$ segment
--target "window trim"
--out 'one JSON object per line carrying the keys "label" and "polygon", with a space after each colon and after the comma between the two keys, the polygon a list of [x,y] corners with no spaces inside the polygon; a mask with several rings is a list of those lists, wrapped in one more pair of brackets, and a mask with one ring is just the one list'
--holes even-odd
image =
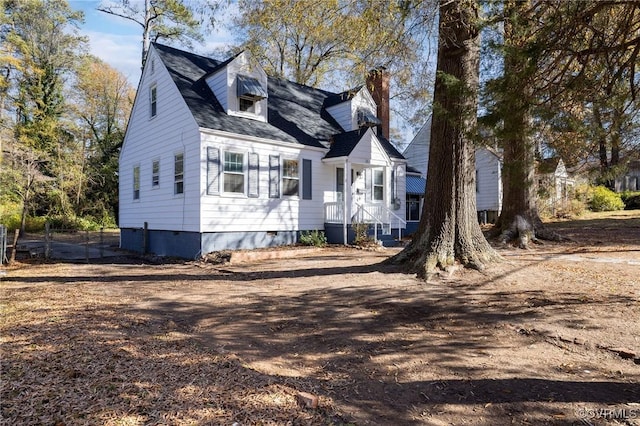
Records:
{"label": "window trim", "polygon": [[[256,113],[256,109],[257,101],[254,99],[244,96],[240,96],[238,99],[238,111],[245,114],[251,114],[255,115]],[[251,106],[247,109],[243,109],[242,106],[243,101],[246,102],[250,102]]]}
{"label": "window trim", "polygon": [[[385,188],[384,181],[385,177],[384,170],[378,169],[372,169],[372,176],[371,187],[372,193],[371,198],[373,202],[383,202],[385,198],[384,195],[384,186]],[[381,188],[381,193],[382,195],[380,199],[376,198],[376,188]],[[380,172],[381,179],[381,183],[379,184],[376,183],[376,174]]]}
{"label": "window trim", "polygon": [[[228,149],[224,149],[221,157],[222,163],[221,171],[222,183],[222,194],[229,196],[246,196],[247,190],[247,157],[246,153],[239,150]],[[243,176],[242,190],[241,192],[231,191],[227,191],[225,187],[225,179],[227,175]],[[230,171],[226,170],[227,164],[227,154],[233,154],[242,156],[242,172]]]}
{"label": "window trim", "polygon": [[[301,182],[300,175],[300,169],[301,163],[299,159],[289,158],[282,158],[281,168],[282,172],[281,175],[282,197],[300,197],[300,186]],[[296,162],[296,176],[287,176],[287,169],[285,166],[286,162]],[[295,181],[297,182],[295,194],[291,193],[292,194],[286,194],[287,186],[284,181]]]}
{"label": "window trim", "polygon": [[[420,220],[421,213],[422,197],[416,194],[407,194],[405,199],[406,209],[405,217],[407,222],[419,222]],[[417,209],[417,219],[411,219],[411,205],[416,205]]]}
{"label": "window trim", "polygon": [[133,167],[133,179],[132,183],[133,191],[133,200],[135,201],[140,200],[140,188],[141,184],[140,177],[140,165],[138,164]]}
{"label": "window trim", "polygon": [[[180,196],[184,195],[185,186],[184,184],[185,158],[184,153],[180,152],[174,154],[174,195]],[[181,173],[178,173],[176,168],[178,157],[181,157]],[[177,189],[180,188],[180,191]]]}
{"label": "window trim", "polygon": [[[155,159],[153,160],[152,161],[152,165],[151,169],[152,173],[151,186],[152,189],[155,189],[159,188],[160,184],[160,159]],[[157,172],[155,169],[156,164],[157,166]]]}
{"label": "window trim", "polygon": [[150,112],[150,118],[155,118],[157,115],[157,103],[158,99],[157,92],[157,85],[153,84],[149,89]]}

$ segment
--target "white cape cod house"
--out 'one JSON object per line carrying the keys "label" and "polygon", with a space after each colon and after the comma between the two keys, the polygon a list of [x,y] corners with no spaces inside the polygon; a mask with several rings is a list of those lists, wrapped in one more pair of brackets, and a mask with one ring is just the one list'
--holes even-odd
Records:
{"label": "white cape cod house", "polygon": [[354,221],[374,224],[378,234],[399,233],[405,226],[405,182],[406,160],[388,140],[388,77],[382,70],[369,73],[367,85],[342,93],[333,93],[270,77],[244,52],[222,62],[159,44],[152,44],[146,60],[120,156],[119,177],[121,248],[189,259],[222,249],[246,249],[296,243],[301,231],[324,230],[331,243],[349,243],[353,238],[351,226]]}

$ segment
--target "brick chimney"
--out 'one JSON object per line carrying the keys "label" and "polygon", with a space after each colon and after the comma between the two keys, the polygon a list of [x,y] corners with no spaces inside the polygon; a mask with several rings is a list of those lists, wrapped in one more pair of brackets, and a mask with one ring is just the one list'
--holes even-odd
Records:
{"label": "brick chimney", "polygon": [[377,105],[377,116],[382,123],[379,127],[379,134],[389,140],[390,128],[389,103],[389,86],[390,76],[385,67],[380,67],[373,70],[369,71],[366,77],[366,85]]}

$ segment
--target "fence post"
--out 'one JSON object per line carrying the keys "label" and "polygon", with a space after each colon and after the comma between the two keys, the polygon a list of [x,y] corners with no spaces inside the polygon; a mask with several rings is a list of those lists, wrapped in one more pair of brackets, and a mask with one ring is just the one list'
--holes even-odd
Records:
{"label": "fence post", "polygon": [[3,265],[7,259],[6,255],[7,243],[8,233],[8,229],[3,226],[4,225],[0,225],[0,265]]}
{"label": "fence post", "polygon": [[99,240],[100,259],[104,257],[104,246],[103,248],[104,240],[104,229],[102,226],[100,229]]}
{"label": "fence post", "polygon": [[50,257],[50,248],[51,250],[50,241],[50,223],[46,221],[45,226],[45,251],[44,256],[47,261]]}
{"label": "fence post", "polygon": [[15,262],[15,256],[16,258],[18,240],[20,232],[20,229],[15,229],[14,234],[12,249],[11,255],[9,261],[10,264],[14,262]]}

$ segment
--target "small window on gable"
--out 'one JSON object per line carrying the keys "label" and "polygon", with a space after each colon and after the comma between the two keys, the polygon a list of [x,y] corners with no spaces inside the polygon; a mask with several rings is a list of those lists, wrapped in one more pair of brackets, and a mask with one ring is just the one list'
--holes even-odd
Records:
{"label": "small window on gable", "polygon": [[154,188],[159,186],[160,163],[160,161],[158,160],[154,160],[152,163],[152,187],[155,187]]}
{"label": "small window on gable", "polygon": [[150,111],[151,117],[155,117],[157,114],[157,87],[153,85],[150,89]]}
{"label": "small window on gable", "polygon": [[155,59],[152,58],[151,60],[150,69],[150,73],[153,74],[154,74],[155,70]]}

